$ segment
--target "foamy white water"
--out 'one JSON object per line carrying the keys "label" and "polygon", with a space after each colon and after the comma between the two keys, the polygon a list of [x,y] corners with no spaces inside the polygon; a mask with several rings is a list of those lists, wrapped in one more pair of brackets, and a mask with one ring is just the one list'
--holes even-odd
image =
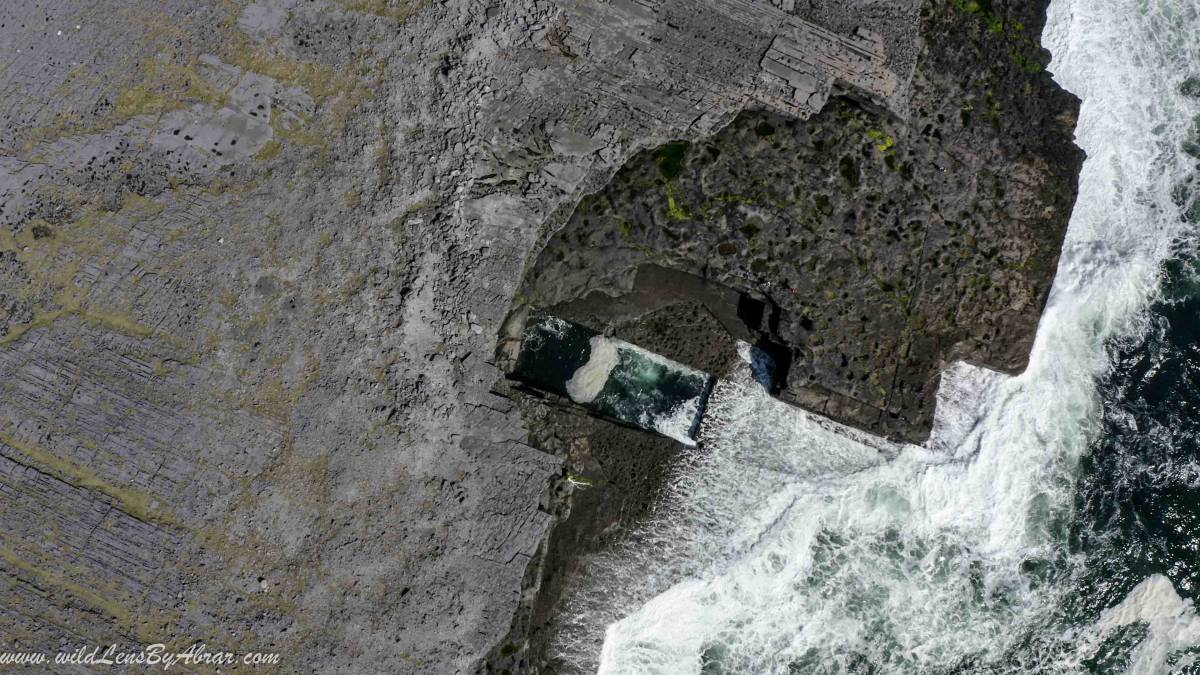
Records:
{"label": "foamy white water", "polygon": [[[1157,293],[1161,264],[1187,234],[1171,192],[1194,163],[1177,151],[1198,109],[1176,92],[1183,76],[1200,71],[1198,0],[1054,0],[1043,40],[1054,56],[1050,69],[1062,85],[1083,99],[1077,142],[1089,153],[1057,276],[1025,374],[1005,379],[961,366],[948,373],[939,394],[938,429],[928,448],[906,447],[889,462],[875,449],[772,400],[747,381],[720,384],[702,432],[703,448],[692,455],[679,483],[652,523],[622,551],[594,565],[592,588],[566,610],[578,614],[563,655],[587,662],[589,626],[607,623],[599,667],[602,674],[840,672],[868,663],[880,672],[909,672],[959,666],[1073,670],[1113,628],[1137,621],[1150,625],[1131,662],[1134,672],[1155,672],[1170,654],[1200,639],[1195,610],[1161,575],[1150,578],[1087,630],[1067,630],[1053,617],[1073,570],[1084,564],[1067,556],[1065,524],[1070,519],[1079,460],[1094,437],[1098,411],[1095,381],[1109,366],[1105,344],[1138,331],[1142,312]],[[1048,630],[1075,647],[1013,663],[1020,639]]]}

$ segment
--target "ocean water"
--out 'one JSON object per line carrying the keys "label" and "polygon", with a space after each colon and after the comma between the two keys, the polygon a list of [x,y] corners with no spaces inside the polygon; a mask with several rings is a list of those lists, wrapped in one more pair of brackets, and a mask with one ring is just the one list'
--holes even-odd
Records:
{"label": "ocean water", "polygon": [[768,398],[749,376],[717,385],[701,433],[702,447],[690,451],[670,494],[654,518],[620,549],[592,562],[585,589],[564,610],[570,621],[554,649],[568,664],[601,674],[790,673],[1200,672],[1200,622],[1193,601],[1200,586],[1200,287],[1193,253],[1200,180],[1196,178],[1200,101],[1180,92],[1186,77],[1200,74],[1200,0],[1053,0],[1043,41],[1054,55],[1050,68],[1057,81],[1083,100],[1076,141],[1088,152],[1060,266],[1025,374],[1011,379],[962,365],[948,371],[939,392],[937,429],[927,447],[881,448]]}

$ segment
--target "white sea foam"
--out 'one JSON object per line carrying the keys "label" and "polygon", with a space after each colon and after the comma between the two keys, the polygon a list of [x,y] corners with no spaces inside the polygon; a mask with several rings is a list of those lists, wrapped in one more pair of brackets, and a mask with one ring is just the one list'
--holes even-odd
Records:
{"label": "white sea foam", "polygon": [[[1142,623],[1146,628],[1146,635],[1130,653],[1128,671],[1132,673],[1160,673],[1168,671],[1168,659],[1172,654],[1200,643],[1200,622],[1193,601],[1180,597],[1168,578],[1156,573],[1139,583],[1122,602],[1104,611],[1096,622],[1083,631],[1078,641],[1078,649],[1074,663],[1081,664],[1096,653],[1105,639],[1119,628]],[[1185,665],[1181,660],[1176,666]]]}
{"label": "white sea foam", "polygon": [[[917,672],[935,667],[1004,664],[1029,631],[1057,630],[1054,616],[1069,574],[1045,577],[1035,571],[1046,563],[1069,569],[1084,564],[1067,556],[1065,525],[1071,514],[1078,463],[1095,434],[1098,409],[1095,381],[1109,366],[1105,345],[1138,331],[1142,312],[1158,291],[1160,265],[1188,233],[1170,194],[1191,167],[1178,150],[1196,111],[1176,90],[1184,75],[1200,71],[1194,28],[1200,24],[1199,0],[1053,0],[1044,40],[1055,56],[1050,68],[1060,83],[1083,99],[1077,140],[1089,154],[1053,290],[1025,374],[1007,379],[957,365],[939,394],[937,431],[928,448],[907,447],[886,463],[877,450],[776,402],[747,382],[723,383],[714,393],[702,435],[705,447],[690,454],[658,515],[621,550],[591,565],[589,588],[573,599],[560,655],[585,669],[597,646],[597,626],[606,625],[598,670],[603,674],[698,673],[707,665],[727,673],[845,672],[869,662],[879,672]],[[1074,670],[1103,637],[1131,621],[1149,624],[1145,637],[1133,650],[1130,669],[1157,668],[1172,653],[1200,640],[1195,610],[1161,576],[1148,579],[1089,630],[1061,635],[1079,645],[1032,665],[1049,670]]]}
{"label": "white sea foam", "polygon": [[592,401],[599,395],[619,361],[619,354],[617,342],[604,336],[594,336],[589,341],[590,349],[588,361],[577,369],[565,384],[566,392],[575,403],[587,403]]}
{"label": "white sea foam", "polygon": [[699,409],[700,397],[698,396],[679,403],[670,412],[656,416],[646,413],[642,423],[644,427],[654,429],[660,433],[687,446],[692,446],[696,444],[691,435]]}

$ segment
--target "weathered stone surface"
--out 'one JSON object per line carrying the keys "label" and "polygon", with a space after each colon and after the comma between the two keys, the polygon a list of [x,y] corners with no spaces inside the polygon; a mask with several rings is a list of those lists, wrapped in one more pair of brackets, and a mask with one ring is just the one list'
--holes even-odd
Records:
{"label": "weathered stone surface", "polygon": [[[793,349],[784,398],[836,419],[896,439],[922,441],[929,433],[939,371],[959,359],[1011,373],[1022,371],[1053,275],[1074,196],[1081,153],[1069,142],[1075,104],[1043,72],[1014,57],[997,61],[993,54],[1017,36],[998,35],[970,13],[951,6],[928,12],[923,31],[932,37],[915,72],[908,119],[867,109],[843,98],[807,120],[747,112],[721,132],[693,143],[676,142],[635,156],[602,191],[584,198],[567,224],[548,244],[529,274],[525,296],[532,305],[552,307],[588,295],[620,295],[632,289],[639,267],[658,263],[761,298],[781,313],[768,332]],[[949,36],[951,30],[966,31],[967,38]],[[973,74],[960,81],[956,68]]]}
{"label": "weathered stone surface", "polygon": [[[528,270],[520,304],[551,308],[596,326],[653,320],[655,311],[640,283],[647,264],[672,268],[764,300],[778,308],[776,336],[798,347],[788,383],[792,401],[860,427],[909,440],[923,439],[931,421],[938,374],[948,362],[963,358],[1011,372],[1022,370],[1053,273],[1073,200],[1082,153],[1071,143],[1077,100],[1057,88],[1042,69],[1046,56],[1037,46],[1045,4],[1013,2],[982,5],[925,3],[919,28],[924,39],[892,52],[913,63],[908,94],[885,111],[853,100],[831,101],[824,111],[805,120],[762,111],[745,113],[726,128],[705,138],[674,142],[633,157],[604,188],[586,197]],[[574,619],[555,610],[572,604],[581,579],[604,572],[590,568],[588,554],[620,543],[619,532],[644,514],[599,483],[586,491],[588,510],[570,513],[554,530],[537,602],[513,632],[531,637],[533,647],[518,664],[548,672],[587,672],[587,660],[565,663],[560,657],[600,647],[558,641]],[[682,302],[675,293],[726,311],[713,332],[735,337],[740,329],[728,316],[735,300],[692,288],[665,294],[667,304]],[[658,347],[686,364],[713,338],[678,330],[687,320],[677,316],[675,345]],[[809,3],[805,16],[839,25],[854,13],[824,3]],[[558,435],[596,448],[594,430],[558,424]],[[571,471],[582,471],[588,463],[570,452],[562,452]]]}
{"label": "weathered stone surface", "polygon": [[[635,151],[720,130],[741,108],[766,102],[798,115],[799,98],[768,91],[762,60],[789,18],[787,2],[612,2],[645,13],[607,25],[592,3],[540,0],[54,1],[0,5],[0,40],[10,46],[0,67],[0,402],[0,582],[9,601],[0,608],[0,636],[8,647],[53,650],[81,643],[207,642],[212,648],[281,651],[286,670],[361,672],[473,672],[491,655],[528,662],[522,626],[540,628],[554,605],[535,596],[543,573],[568,569],[575,547],[548,544],[547,533],[567,508],[566,473],[601,465],[629,492],[591,492],[593,509],[577,541],[643,514],[667,470],[670,448],[647,446],[638,461],[621,465],[621,452],[642,447],[593,419],[594,433],[542,423],[531,404],[491,392],[502,372],[489,361],[526,266],[586,193],[597,191]],[[838,93],[852,79],[860,97],[903,114],[915,86],[916,3],[791,7],[797,17],[829,30],[816,92]],[[720,59],[699,58],[689,44],[703,28],[728,30]],[[619,55],[641,39],[679,56]],[[647,323],[630,339],[650,348],[657,330]],[[960,101],[948,101],[928,114],[959,110]],[[855,32],[863,24],[883,41]],[[693,358],[720,359],[717,348]],[[595,448],[576,452],[585,435]]]}

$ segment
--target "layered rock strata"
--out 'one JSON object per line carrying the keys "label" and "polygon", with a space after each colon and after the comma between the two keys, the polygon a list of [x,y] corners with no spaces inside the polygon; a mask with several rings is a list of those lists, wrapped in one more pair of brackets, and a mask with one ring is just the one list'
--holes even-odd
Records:
{"label": "layered rock strata", "polygon": [[[1068,139],[1073,102],[1050,92],[1048,76],[1010,68],[1014,45],[1029,65],[1045,62],[1035,44],[1042,7],[1033,3],[931,4],[922,20],[916,3],[842,3],[534,0],[54,1],[0,5],[0,37],[7,46],[0,74],[0,411],[0,586],[0,634],[7,649],[56,650],[82,644],[206,643],[214,649],[279,651],[286,670],[437,673],[536,669],[538,640],[552,632],[558,589],[568,593],[579,554],[611,541],[650,507],[670,466],[672,446],[591,418],[547,420],[568,413],[504,392],[503,373],[493,362],[497,339],[526,271],[586,195],[598,192],[635,153],[672,141],[710,138],[746,107],[766,106],[793,119],[832,109],[825,99],[846,93],[918,130],[930,123],[973,162]],[[704,304],[681,302],[643,313],[615,329],[623,339],[715,372],[732,343]],[[1033,186],[1067,165],[1034,163],[1011,180]],[[571,476],[599,473],[609,481],[572,497]],[[958,83],[947,102],[917,94],[943,80]],[[993,130],[986,90],[1004,105]],[[703,174],[693,155],[684,168]]]}

